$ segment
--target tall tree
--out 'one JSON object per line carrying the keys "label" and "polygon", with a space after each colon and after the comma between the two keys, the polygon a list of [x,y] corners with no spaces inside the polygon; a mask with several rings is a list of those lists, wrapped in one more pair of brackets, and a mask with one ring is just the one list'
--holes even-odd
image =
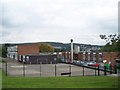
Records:
{"label": "tall tree", "polygon": [[119,35],[115,34],[111,35],[113,34],[106,36],[108,35],[102,35],[101,33],[100,37],[101,39],[106,40],[107,44],[106,42],[106,45],[100,50],[109,52],[113,51],[114,52],[119,52],[120,50],[120,35],[118,34]]}
{"label": "tall tree", "polygon": [[39,51],[43,53],[50,52],[54,52],[54,50],[53,46],[52,46],[49,44],[44,43],[40,43],[39,46]]}
{"label": "tall tree", "polygon": [[6,58],[7,56],[7,46],[3,44],[1,44],[0,47],[0,57]]}

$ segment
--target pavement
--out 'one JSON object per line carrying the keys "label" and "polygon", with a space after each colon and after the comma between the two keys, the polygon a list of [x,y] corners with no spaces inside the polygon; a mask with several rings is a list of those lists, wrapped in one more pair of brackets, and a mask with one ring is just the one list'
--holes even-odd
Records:
{"label": "pavement", "polygon": [[[70,72],[70,65],[71,67],[71,76],[83,76],[83,67],[78,66],[74,65],[59,63],[60,64],[56,64],[56,70],[55,68],[55,64],[25,64],[23,67],[23,64],[19,62],[18,62],[15,60],[10,59],[6,59],[7,62],[7,74],[13,76],[22,76],[26,75],[24,76],[35,77],[43,77],[56,76],[54,75],[59,76],[61,76],[61,72],[62,73]],[[95,76],[95,71],[94,69],[84,68],[84,75],[87,76]],[[5,70],[6,72],[6,65],[4,62],[2,65],[3,70]],[[104,72],[102,71],[100,71],[100,75],[104,75]],[[96,71],[96,76],[98,73],[96,69]],[[68,76],[70,75],[66,75],[64,76]],[[108,72],[107,74],[109,74]]]}

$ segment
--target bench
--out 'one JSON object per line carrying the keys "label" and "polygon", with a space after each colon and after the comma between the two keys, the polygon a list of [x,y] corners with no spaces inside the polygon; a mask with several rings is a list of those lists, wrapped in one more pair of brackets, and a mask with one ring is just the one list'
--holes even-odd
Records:
{"label": "bench", "polygon": [[64,72],[66,73],[61,73],[61,75],[69,75],[70,77],[71,73],[72,72]]}

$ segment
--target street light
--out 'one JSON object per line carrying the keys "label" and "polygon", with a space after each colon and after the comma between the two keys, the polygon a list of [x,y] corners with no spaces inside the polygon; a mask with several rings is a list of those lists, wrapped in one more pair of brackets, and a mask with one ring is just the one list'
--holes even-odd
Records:
{"label": "street light", "polygon": [[71,62],[73,62],[73,39],[71,39]]}

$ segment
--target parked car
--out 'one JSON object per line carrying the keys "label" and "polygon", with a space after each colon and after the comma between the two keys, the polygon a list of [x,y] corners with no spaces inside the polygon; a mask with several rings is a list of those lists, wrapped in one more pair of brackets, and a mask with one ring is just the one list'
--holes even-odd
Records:
{"label": "parked car", "polygon": [[68,64],[72,64],[72,61],[70,60],[66,60],[67,65]]}
{"label": "parked car", "polygon": [[89,65],[87,66],[92,66],[96,64],[96,62],[95,61],[91,61],[87,63]]}
{"label": "parked car", "polygon": [[80,61],[80,65],[83,66],[88,66],[87,62],[85,61]]}
{"label": "parked car", "polygon": [[77,64],[77,60],[73,60],[73,64]]}
{"label": "parked car", "polygon": [[91,66],[97,67],[101,65],[99,63],[97,63],[92,65]]}
{"label": "parked car", "polygon": [[65,59],[61,59],[61,62],[64,63],[67,61]]}
{"label": "parked car", "polygon": [[83,66],[88,66],[88,63],[85,61],[83,64]]}

